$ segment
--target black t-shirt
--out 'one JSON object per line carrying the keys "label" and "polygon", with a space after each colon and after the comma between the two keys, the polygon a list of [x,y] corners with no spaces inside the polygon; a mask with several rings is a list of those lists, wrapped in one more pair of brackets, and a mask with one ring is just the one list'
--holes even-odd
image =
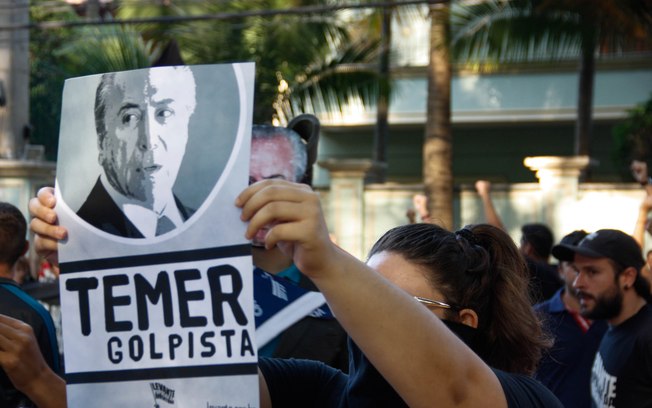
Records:
{"label": "black t-shirt", "polygon": [[594,362],[591,378],[591,391],[594,407],[634,408],[643,407],[652,407],[652,306],[646,305],[632,317],[624,322],[608,330],[602,340],[599,351]]}
{"label": "black t-shirt", "polygon": [[556,291],[562,287],[563,283],[559,277],[556,266],[526,258],[526,260],[530,276],[529,286],[528,288],[530,298],[533,304],[539,303],[549,298],[554,295]]}
{"label": "black t-shirt", "polygon": [[[353,343],[350,341],[350,374],[347,375],[320,362],[292,359],[288,360],[260,358],[259,365],[268,386],[273,407],[292,408],[307,407],[324,408],[407,407],[407,405]],[[498,370],[493,370],[500,382],[505,394],[509,408],[562,408],[561,404],[552,393],[537,381],[530,377],[508,373]]]}

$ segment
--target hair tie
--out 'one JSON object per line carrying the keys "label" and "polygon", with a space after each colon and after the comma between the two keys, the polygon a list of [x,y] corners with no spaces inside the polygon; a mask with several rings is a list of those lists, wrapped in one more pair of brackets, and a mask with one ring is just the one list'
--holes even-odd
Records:
{"label": "hair tie", "polygon": [[456,237],[460,237],[465,239],[469,244],[477,246],[481,246],[477,240],[472,231],[466,228],[463,228],[455,232]]}

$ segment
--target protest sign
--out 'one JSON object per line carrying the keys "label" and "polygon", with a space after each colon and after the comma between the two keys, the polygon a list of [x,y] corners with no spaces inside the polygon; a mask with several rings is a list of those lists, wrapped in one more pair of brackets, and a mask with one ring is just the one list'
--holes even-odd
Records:
{"label": "protest sign", "polygon": [[234,199],[247,186],[251,127],[254,68],[253,63],[183,67],[163,67],[76,78],[66,81],[63,97],[56,190],[58,221],[68,229],[68,239],[59,246],[60,279],[68,405],[74,407],[154,406],[203,407],[258,407],[257,355],[254,335],[252,267],[250,250]]}

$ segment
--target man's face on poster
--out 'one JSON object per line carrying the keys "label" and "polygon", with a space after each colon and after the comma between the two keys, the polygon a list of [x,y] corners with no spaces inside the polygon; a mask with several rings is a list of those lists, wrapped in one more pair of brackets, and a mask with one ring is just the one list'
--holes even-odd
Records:
{"label": "man's face on poster", "polygon": [[[170,70],[153,70],[127,73],[116,73],[101,92],[105,106],[103,118],[105,135],[99,139],[99,160],[111,185],[121,194],[141,202],[143,206],[156,210],[156,199],[170,193],[175,182],[184,155],[187,142],[189,121],[196,105],[195,94],[195,84],[192,72],[187,67]],[[100,119],[96,108],[96,121]]]}
{"label": "man's face on poster", "polygon": [[[278,135],[271,138],[253,138],[251,144],[250,167],[249,184],[268,179],[281,179],[291,181],[297,181],[294,166],[294,152],[293,147],[288,138],[282,135]],[[258,231],[255,235],[252,241],[252,245],[259,247],[264,247],[264,240],[270,226],[266,226]]]}
{"label": "man's face on poster", "polygon": [[281,179],[291,181],[296,181],[295,169],[293,164],[294,154],[293,147],[288,138],[282,135],[278,135],[271,138],[256,138],[252,139],[251,147],[250,166],[250,173],[249,180],[250,184],[267,179]]}

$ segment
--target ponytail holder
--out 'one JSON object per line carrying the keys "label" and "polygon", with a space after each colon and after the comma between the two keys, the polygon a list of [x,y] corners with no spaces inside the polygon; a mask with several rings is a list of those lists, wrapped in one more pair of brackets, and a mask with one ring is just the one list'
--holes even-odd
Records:
{"label": "ponytail holder", "polygon": [[455,232],[456,237],[460,237],[465,239],[469,244],[477,246],[481,246],[480,245],[475,236],[474,236],[472,231],[466,228],[463,228]]}

